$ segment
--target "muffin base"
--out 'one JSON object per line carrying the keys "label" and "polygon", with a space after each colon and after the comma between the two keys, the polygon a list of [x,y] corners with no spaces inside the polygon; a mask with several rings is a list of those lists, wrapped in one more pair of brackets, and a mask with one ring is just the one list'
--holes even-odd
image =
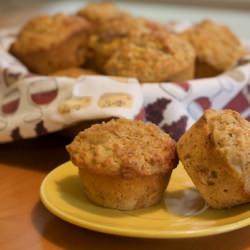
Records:
{"label": "muffin base", "polygon": [[216,69],[210,65],[204,62],[196,61],[195,72],[195,78],[204,78],[213,77],[218,75],[223,72]]}
{"label": "muffin base", "polygon": [[84,168],[79,168],[79,174],[86,194],[89,200],[98,205],[109,208],[113,208],[121,210],[133,210],[148,207],[153,205],[159,202],[162,198],[162,197],[170,178],[171,172],[166,174],[158,174],[147,176],[135,176],[131,177],[117,176],[109,176],[99,175],[91,172]]}

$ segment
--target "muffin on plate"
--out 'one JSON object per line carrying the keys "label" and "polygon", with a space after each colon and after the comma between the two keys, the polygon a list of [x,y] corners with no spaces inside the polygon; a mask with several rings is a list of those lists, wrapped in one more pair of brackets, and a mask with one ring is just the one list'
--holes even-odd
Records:
{"label": "muffin on plate", "polygon": [[123,119],[119,119],[96,125],[79,133],[71,144],[67,146],[72,162],[79,168],[79,172],[86,195],[93,202],[101,206],[123,210],[131,210],[150,206],[160,201],[164,192],[173,168],[177,165],[176,148],[175,141],[158,127],[150,123],[146,124],[140,121],[134,121]]}
{"label": "muffin on plate", "polygon": [[178,155],[186,170],[199,191],[209,205],[214,208],[225,208],[244,203],[250,202],[250,127],[250,123],[241,117],[239,113],[231,110],[216,111],[214,110],[207,110],[204,114],[180,139],[177,144]]}
{"label": "muffin on plate", "polygon": [[194,66],[195,54],[191,45],[184,40],[172,34],[165,32],[152,32],[150,33],[141,35],[140,39],[135,39],[134,41],[122,46],[119,50],[115,51],[104,66],[105,73],[109,75],[129,77],[135,77],[141,82],[151,82],[174,81],[182,81],[192,79],[194,75]]}
{"label": "muffin on plate", "polygon": [[91,75],[97,75],[99,74],[95,71],[90,69],[76,68],[78,67],[73,68],[75,67],[71,68],[69,68],[61,70],[59,70],[50,74],[52,76],[62,76],[73,77],[77,77]]}
{"label": "muffin on plate", "polygon": [[10,52],[26,65],[32,72],[40,74],[48,74],[58,70],[73,67],[77,67],[85,63],[87,54],[88,37],[91,31],[91,27],[90,23],[82,18],[74,16],[67,16],[63,14],[57,14],[53,16],[42,16],[36,17],[29,21],[22,29],[13,43],[10,48]]}
{"label": "muffin on plate", "polygon": [[235,65],[238,61],[242,55],[243,51],[242,47],[240,42],[234,33],[227,27],[216,23],[209,20],[206,20],[199,23],[181,34],[181,36],[189,41],[193,46],[195,50],[197,56],[196,61],[196,68],[195,77],[198,78],[209,77],[217,75],[229,69]]}

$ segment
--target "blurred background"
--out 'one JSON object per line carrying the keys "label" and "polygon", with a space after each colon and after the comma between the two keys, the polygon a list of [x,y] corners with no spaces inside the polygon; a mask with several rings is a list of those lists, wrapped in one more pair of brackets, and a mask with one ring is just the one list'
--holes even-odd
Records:
{"label": "blurred background", "polygon": [[[250,39],[250,0],[154,0],[128,1],[112,1],[121,7],[137,15],[143,16],[164,22],[170,21],[195,22],[207,18],[212,19],[228,25],[240,36],[245,39]],[[0,0],[0,28],[11,27],[17,27],[23,24],[28,19],[33,16],[43,13],[54,13],[59,11],[63,11],[67,13],[73,13],[82,6],[91,1],[75,0],[12,0]]]}

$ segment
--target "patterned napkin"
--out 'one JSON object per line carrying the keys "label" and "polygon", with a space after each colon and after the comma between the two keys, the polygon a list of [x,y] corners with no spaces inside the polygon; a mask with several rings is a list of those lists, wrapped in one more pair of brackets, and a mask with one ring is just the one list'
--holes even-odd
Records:
{"label": "patterned napkin", "polygon": [[145,111],[145,119],[158,125],[165,131],[170,134],[176,141],[203,113],[207,108],[220,109],[232,109],[241,113],[243,117],[244,117],[250,121],[250,64],[246,64],[245,66],[240,66],[217,77],[204,79],[190,80],[192,81],[177,84],[173,83],[146,84],[142,87],[143,92]]}
{"label": "patterned napkin", "polygon": [[177,140],[201,115],[206,108],[222,109],[227,108],[236,110],[250,121],[250,43],[246,43],[249,54],[244,57],[235,68],[217,77],[211,78],[194,80],[180,83],[147,83],[142,85],[135,79],[118,78],[105,76],[86,76],[78,78],[60,77],[48,77],[31,74],[25,66],[7,52],[9,46],[16,34],[16,30],[8,30],[0,32],[0,143],[3,143],[26,138],[36,137],[72,126],[80,122],[111,117],[122,117],[130,119],[141,119],[143,110],[145,120],[155,123]]}

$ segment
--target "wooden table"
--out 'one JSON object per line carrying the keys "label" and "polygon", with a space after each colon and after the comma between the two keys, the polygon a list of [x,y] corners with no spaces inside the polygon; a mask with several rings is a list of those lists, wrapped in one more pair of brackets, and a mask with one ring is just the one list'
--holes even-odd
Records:
{"label": "wooden table", "polygon": [[70,141],[64,137],[55,134],[46,136],[42,138],[28,140],[10,144],[0,145],[0,250],[10,250],[67,249],[95,249],[122,250],[127,249],[134,250],[158,249],[213,250],[227,250],[250,249],[250,226],[236,231],[214,236],[194,239],[174,240],[162,240],[140,239],[121,237],[103,234],[83,229],[63,221],[48,212],[39,199],[39,189],[41,181],[47,173],[59,164],[67,160],[68,156],[64,148],[64,146]]}

